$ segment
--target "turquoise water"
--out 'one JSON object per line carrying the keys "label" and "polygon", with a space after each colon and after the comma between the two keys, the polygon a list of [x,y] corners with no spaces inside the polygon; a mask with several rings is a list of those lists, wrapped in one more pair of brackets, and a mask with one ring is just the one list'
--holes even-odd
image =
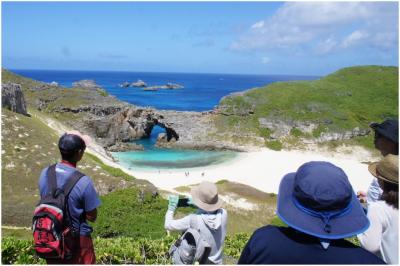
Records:
{"label": "turquoise water", "polygon": [[155,147],[156,140],[159,133],[164,132],[164,129],[157,126],[152,130],[151,138],[135,141],[135,143],[143,145],[145,151],[139,151],[117,152],[112,153],[113,157],[123,166],[130,169],[140,168],[144,170],[165,169],[180,169],[200,167],[222,163],[235,158],[237,153],[229,151],[209,151],[187,150],[183,150],[159,148]]}

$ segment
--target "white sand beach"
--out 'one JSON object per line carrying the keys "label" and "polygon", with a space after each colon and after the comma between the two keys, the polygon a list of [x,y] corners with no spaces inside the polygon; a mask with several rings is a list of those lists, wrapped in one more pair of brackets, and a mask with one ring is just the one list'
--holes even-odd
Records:
{"label": "white sand beach", "polygon": [[[167,190],[172,190],[176,187],[199,183],[204,180],[215,182],[222,180],[227,180],[245,184],[266,192],[278,193],[279,184],[282,177],[287,173],[296,171],[299,166],[308,161],[328,161],[342,168],[346,173],[355,191],[367,189],[373,178],[369,172],[366,164],[360,162],[354,158],[332,158],[325,155],[308,152],[292,151],[274,151],[266,149],[262,149],[261,151],[244,153],[240,154],[237,158],[219,165],[215,165],[198,168],[174,170],[146,171],[139,171],[132,170],[128,172],[138,178],[145,179],[151,182],[159,188]],[[189,172],[189,176],[185,176],[185,172]]]}
{"label": "white sand beach", "polygon": [[[280,180],[286,173],[295,172],[303,163],[311,161],[328,161],[342,168],[348,176],[353,187],[354,191],[362,190],[366,191],[373,177],[368,170],[367,164],[363,163],[373,160],[371,154],[362,148],[352,149],[351,154],[325,151],[275,151],[264,148],[258,151],[241,153],[235,158],[226,162],[221,164],[189,169],[171,169],[149,170],[127,169],[118,164],[108,157],[104,149],[93,140],[87,151],[99,157],[104,163],[114,167],[117,167],[139,179],[144,179],[149,181],[161,190],[174,191],[174,188],[199,183],[204,180],[215,182],[222,180],[227,180],[245,184],[253,187],[265,192],[274,193],[278,192]],[[61,135],[66,131],[70,130],[60,123],[48,118],[43,121]],[[189,176],[185,176],[185,172],[189,172]]]}

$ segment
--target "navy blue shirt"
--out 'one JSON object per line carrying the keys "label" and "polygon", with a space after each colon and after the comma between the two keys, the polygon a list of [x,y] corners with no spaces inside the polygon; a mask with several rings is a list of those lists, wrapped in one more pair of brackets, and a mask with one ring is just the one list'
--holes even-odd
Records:
{"label": "navy blue shirt", "polygon": [[324,250],[318,238],[302,233],[288,227],[278,227],[269,225],[256,230],[246,245],[237,264],[386,264],[382,260],[373,254],[343,239],[331,241],[329,248]]}
{"label": "navy blue shirt", "polygon": [[[93,230],[84,218],[84,214],[95,209],[100,205],[100,201],[98,197],[92,181],[88,176],[82,176],[71,191],[68,200],[69,210],[71,215],[72,225],[75,229],[79,230],[80,235],[89,236]],[[56,169],[57,183],[57,187],[62,187],[67,181],[71,175],[75,172],[75,168],[62,163],[57,163]],[[47,167],[42,172],[39,181],[39,188],[41,196],[42,197],[48,193],[48,184]]]}

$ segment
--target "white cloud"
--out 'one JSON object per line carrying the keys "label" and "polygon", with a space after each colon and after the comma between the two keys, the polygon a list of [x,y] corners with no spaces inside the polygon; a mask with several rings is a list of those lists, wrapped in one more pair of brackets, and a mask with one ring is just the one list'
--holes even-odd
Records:
{"label": "white cloud", "polygon": [[231,43],[230,49],[236,51],[250,51],[294,48],[299,48],[319,54],[324,54],[343,49],[349,49],[358,44],[367,45],[382,49],[397,49],[398,37],[398,4],[394,2],[289,2],[283,5],[273,16],[253,24],[247,32]]}
{"label": "white cloud", "polygon": [[330,37],[318,43],[316,47],[316,53],[320,55],[326,54],[334,50],[337,46],[337,41]]}
{"label": "white cloud", "polygon": [[360,30],[356,30],[346,37],[342,42],[341,46],[345,48],[352,46],[369,37],[369,34],[365,31]]}
{"label": "white cloud", "polygon": [[264,27],[264,21],[260,21],[256,23],[251,26],[251,29],[255,29]]}
{"label": "white cloud", "polygon": [[263,57],[262,56],[261,61],[263,64],[268,64],[270,62],[270,58],[268,57]]}

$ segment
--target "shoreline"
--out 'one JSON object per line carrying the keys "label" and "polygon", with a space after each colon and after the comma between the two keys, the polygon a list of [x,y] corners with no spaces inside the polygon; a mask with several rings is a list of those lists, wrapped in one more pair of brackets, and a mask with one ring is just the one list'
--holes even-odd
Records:
{"label": "shoreline", "polygon": [[[275,151],[264,148],[257,149],[256,151],[242,152],[238,153],[236,157],[219,164],[213,164],[203,167],[176,169],[157,169],[151,170],[133,169],[129,170],[111,159],[103,148],[93,139],[91,144],[87,149],[87,151],[102,160],[104,164],[120,169],[138,179],[143,179],[148,181],[155,185],[158,189],[174,192],[177,187],[197,184],[204,180],[214,182],[225,180],[245,184],[268,193],[278,193],[279,185],[281,179],[285,174],[296,171],[298,167],[304,163],[310,161],[328,161],[342,168],[348,176],[355,192],[359,190],[367,190],[372,180],[373,176],[369,173],[367,164],[361,162],[370,161],[375,159],[370,152],[362,148],[352,148],[349,154],[344,153],[332,152],[326,150],[316,149],[316,151],[301,151],[297,150],[285,151]],[[50,118],[37,116],[60,135],[70,129],[61,123]],[[189,172],[189,176],[185,176],[185,172]]]}

